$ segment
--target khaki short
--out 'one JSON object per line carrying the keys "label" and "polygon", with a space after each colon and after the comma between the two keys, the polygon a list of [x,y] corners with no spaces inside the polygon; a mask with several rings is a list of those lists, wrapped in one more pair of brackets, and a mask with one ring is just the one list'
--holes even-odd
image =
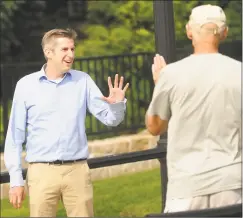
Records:
{"label": "khaki short", "polygon": [[237,189],[233,190],[225,191],[208,195],[194,197],[190,198],[180,199],[167,199],[166,201],[166,205],[164,211],[164,213],[177,212],[183,211],[196,210],[221,207],[232,205],[235,204],[240,204],[242,201],[242,189]]}

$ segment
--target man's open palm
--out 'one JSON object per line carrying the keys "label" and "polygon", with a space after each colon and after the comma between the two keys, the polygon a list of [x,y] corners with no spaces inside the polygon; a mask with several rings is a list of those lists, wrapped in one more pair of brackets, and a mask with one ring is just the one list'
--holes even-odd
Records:
{"label": "man's open palm", "polygon": [[125,97],[125,93],[129,86],[129,84],[128,82],[124,88],[123,87],[124,79],[125,78],[121,77],[119,82],[119,79],[118,74],[116,74],[115,77],[114,84],[114,88],[111,81],[111,77],[108,77],[109,97],[103,97],[103,101],[104,100],[109,103],[114,103],[118,102],[123,101]]}

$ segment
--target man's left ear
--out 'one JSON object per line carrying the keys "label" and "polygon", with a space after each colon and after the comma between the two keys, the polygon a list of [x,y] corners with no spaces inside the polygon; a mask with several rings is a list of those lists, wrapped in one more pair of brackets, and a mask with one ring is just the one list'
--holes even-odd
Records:
{"label": "man's left ear", "polygon": [[47,58],[47,59],[51,59],[52,55],[52,50],[51,49],[47,47],[47,48],[44,49],[44,53]]}
{"label": "man's left ear", "polygon": [[228,35],[228,25],[224,30],[220,37],[221,42],[222,41],[226,39]]}
{"label": "man's left ear", "polygon": [[188,39],[192,40],[192,33],[191,29],[187,23],[185,27],[186,29],[186,34],[188,38]]}

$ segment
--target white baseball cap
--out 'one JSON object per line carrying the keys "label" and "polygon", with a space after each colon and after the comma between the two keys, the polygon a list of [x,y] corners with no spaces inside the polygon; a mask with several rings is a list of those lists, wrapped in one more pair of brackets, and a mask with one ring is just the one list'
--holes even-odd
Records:
{"label": "white baseball cap", "polygon": [[201,27],[205,24],[209,23],[213,23],[215,24],[220,28],[224,26],[226,26],[226,16],[222,8],[218,6],[207,4],[209,5],[204,5],[198,6],[192,9],[192,10],[189,21],[190,24],[196,24],[200,26]]}

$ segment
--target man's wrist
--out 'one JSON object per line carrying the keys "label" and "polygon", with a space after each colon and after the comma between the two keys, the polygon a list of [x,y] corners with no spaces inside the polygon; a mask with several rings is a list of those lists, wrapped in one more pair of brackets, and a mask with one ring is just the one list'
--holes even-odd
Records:
{"label": "man's wrist", "polygon": [[123,99],[125,100],[116,103],[110,104],[109,103],[109,107],[113,112],[117,113],[115,112],[121,112],[126,110],[126,99]]}
{"label": "man's wrist", "polygon": [[156,85],[157,81],[157,79],[152,80],[154,81],[154,85]]}
{"label": "man's wrist", "polygon": [[12,174],[12,176],[10,173],[10,188],[15,187],[17,187],[24,186],[24,182],[22,174],[22,170],[21,173]]}
{"label": "man's wrist", "polygon": [[127,99],[125,98],[122,100],[116,100],[116,102],[114,104],[122,102],[125,103],[127,102]]}

